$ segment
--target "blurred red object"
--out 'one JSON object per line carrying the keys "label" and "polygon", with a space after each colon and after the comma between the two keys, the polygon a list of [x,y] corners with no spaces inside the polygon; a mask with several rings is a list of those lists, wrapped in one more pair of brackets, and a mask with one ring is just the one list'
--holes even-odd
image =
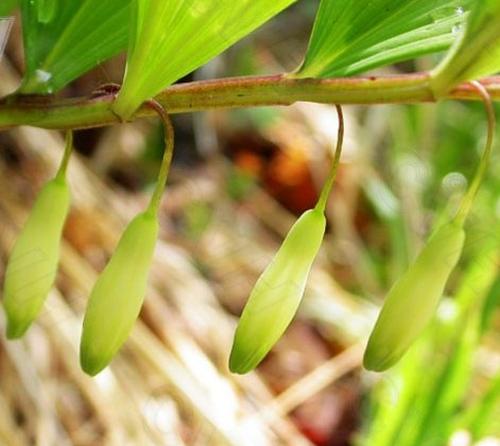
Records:
{"label": "blurred red object", "polygon": [[298,215],[315,205],[318,195],[309,166],[306,152],[299,147],[288,150],[284,150],[272,142],[253,132],[239,132],[230,136],[227,141],[225,153],[233,162],[236,167],[256,178],[268,193],[290,211]]}

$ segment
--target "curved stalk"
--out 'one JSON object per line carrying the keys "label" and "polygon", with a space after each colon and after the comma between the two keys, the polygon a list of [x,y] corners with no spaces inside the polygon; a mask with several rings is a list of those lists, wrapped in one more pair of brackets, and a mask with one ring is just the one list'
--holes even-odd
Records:
{"label": "curved stalk", "polygon": [[469,213],[487,170],[491,157],[494,139],[496,123],[495,113],[491,96],[483,85],[476,81],[469,82],[477,91],[484,103],[487,116],[488,124],[487,137],[484,150],[474,177],[466,194],[463,198],[459,209],[456,216],[456,220],[462,224],[463,224]]}
{"label": "curved stalk", "polygon": [[150,100],[146,103],[153,109],[154,109],[161,119],[164,126],[164,132],[165,144],[164,153],[158,176],[158,178],[147,212],[156,215],[159,209],[160,202],[165,188],[170,168],[173,155],[174,143],[174,128],[171,120],[168,114],[162,106],[156,100]]}
{"label": "curved stalk", "polygon": [[316,205],[315,209],[324,213],[325,211],[327,202],[333,187],[341,157],[344,137],[344,118],[342,108],[340,105],[336,105],[336,108],[338,116],[338,127],[337,142],[333,162],[328,176],[323,186],[320,196]]}
{"label": "curved stalk", "polygon": [[65,147],[63,157],[56,176],[57,179],[65,178],[69,161],[73,148],[73,132],[70,130],[66,132]]}

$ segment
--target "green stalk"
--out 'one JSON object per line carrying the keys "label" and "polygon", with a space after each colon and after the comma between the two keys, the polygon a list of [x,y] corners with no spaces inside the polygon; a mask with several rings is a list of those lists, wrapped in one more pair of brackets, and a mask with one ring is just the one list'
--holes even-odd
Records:
{"label": "green stalk", "polygon": [[73,149],[73,133],[71,130],[66,132],[65,147],[63,157],[57,173],[56,175],[56,179],[64,179],[66,176],[67,169],[69,162],[70,157]]}
{"label": "green stalk", "polygon": [[462,200],[460,207],[455,218],[462,226],[469,213],[487,170],[491,157],[494,139],[496,123],[495,113],[491,97],[485,87],[477,81],[469,82],[477,91],[484,103],[487,115],[488,125],[486,144],[478,167],[473,180],[466,194]]}
{"label": "green stalk", "polygon": [[156,186],[150,201],[147,212],[154,215],[158,213],[160,203],[166,184],[172,160],[174,147],[174,128],[171,120],[168,114],[162,106],[155,100],[148,101],[148,105],[156,111],[162,121],[164,126],[165,148]]}
{"label": "green stalk", "polygon": [[[411,104],[437,101],[430,87],[430,77],[427,72],[405,75],[321,79],[288,79],[282,75],[218,79],[173,85],[154,98],[169,114],[186,113],[224,108],[288,105],[301,101],[330,104]],[[63,99],[51,97],[33,97],[13,96],[0,100],[0,130],[22,125],[53,129],[76,129],[98,127],[121,122],[112,110],[115,94],[109,94],[104,96]],[[479,100],[478,92],[467,83],[460,85],[439,99],[452,99]],[[493,99],[500,100],[500,77],[492,77],[481,80]],[[155,112],[145,103],[136,113],[133,118],[152,116]]]}
{"label": "green stalk", "polygon": [[340,161],[342,151],[344,136],[344,121],[343,112],[341,106],[337,105],[336,106],[338,117],[338,127],[337,142],[333,162],[328,176],[323,186],[320,196],[316,205],[315,210],[325,213],[326,205],[334,184]]}

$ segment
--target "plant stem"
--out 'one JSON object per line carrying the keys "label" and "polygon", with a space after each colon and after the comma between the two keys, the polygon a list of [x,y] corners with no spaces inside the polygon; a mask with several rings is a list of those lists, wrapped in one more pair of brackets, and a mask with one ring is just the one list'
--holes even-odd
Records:
{"label": "plant stem", "polygon": [[146,102],[159,116],[164,126],[164,136],[165,144],[164,153],[156,185],[147,211],[155,216],[158,213],[159,207],[163,193],[164,192],[173,155],[174,143],[174,128],[171,120],[168,114],[162,106],[156,100],[150,100]]}
{"label": "plant stem", "polygon": [[65,143],[65,147],[63,157],[57,173],[56,175],[56,179],[64,179],[66,176],[67,169],[69,161],[73,148],[73,133],[70,129],[66,132]]}
{"label": "plant stem", "polygon": [[491,156],[493,146],[496,123],[495,113],[491,97],[487,90],[477,81],[472,81],[471,84],[477,91],[484,103],[487,116],[488,124],[487,137],[484,150],[478,167],[473,180],[466,194],[462,200],[460,207],[457,213],[456,220],[462,224],[463,224],[469,213],[473,203],[487,170]]}
{"label": "plant stem", "polygon": [[344,135],[344,119],[341,105],[336,105],[336,108],[338,116],[338,127],[337,142],[334,157],[330,171],[327,179],[324,184],[318,201],[315,207],[315,209],[323,213],[324,213],[326,209],[326,205],[332,189],[336,176],[339,164],[342,151]]}
{"label": "plant stem", "polygon": [[[223,108],[288,105],[301,101],[334,104],[382,104],[399,103],[410,104],[436,101],[430,86],[430,78],[428,73],[418,73],[394,76],[381,76],[323,79],[289,79],[282,75],[230,78],[179,84],[170,87],[156,97],[154,99],[171,114],[201,111]],[[120,122],[119,118],[110,110],[116,95],[108,94],[103,96],[66,99],[50,97],[40,97],[12,96],[0,101],[0,130],[20,125],[28,125],[45,128],[60,129],[77,129],[103,126]],[[462,99],[479,100],[481,95],[469,83],[460,85],[440,99]],[[500,77],[492,77],[481,80],[493,99],[500,100]],[[133,118],[151,116],[155,112],[145,103],[136,113]]]}

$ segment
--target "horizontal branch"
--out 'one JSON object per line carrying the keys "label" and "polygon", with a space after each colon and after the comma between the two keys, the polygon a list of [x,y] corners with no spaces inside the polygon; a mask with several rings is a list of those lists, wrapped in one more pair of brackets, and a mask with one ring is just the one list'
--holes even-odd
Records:
{"label": "horizontal branch", "polygon": [[[170,113],[184,113],[225,108],[290,105],[299,101],[333,104],[412,104],[436,101],[429,86],[429,76],[426,72],[408,75],[323,79],[294,79],[279,75],[260,77],[241,77],[177,84],[160,93],[155,99]],[[12,96],[0,102],[0,130],[20,125],[28,125],[45,128],[58,129],[77,129],[103,126],[120,122],[110,109],[114,98],[111,93],[103,96],[66,99],[47,97],[32,97]],[[477,91],[468,84],[463,84],[454,89],[444,99],[480,100]],[[493,98],[500,101],[500,77],[492,77],[481,80]],[[134,118],[150,116],[154,113],[149,107],[144,106],[137,111]]]}

